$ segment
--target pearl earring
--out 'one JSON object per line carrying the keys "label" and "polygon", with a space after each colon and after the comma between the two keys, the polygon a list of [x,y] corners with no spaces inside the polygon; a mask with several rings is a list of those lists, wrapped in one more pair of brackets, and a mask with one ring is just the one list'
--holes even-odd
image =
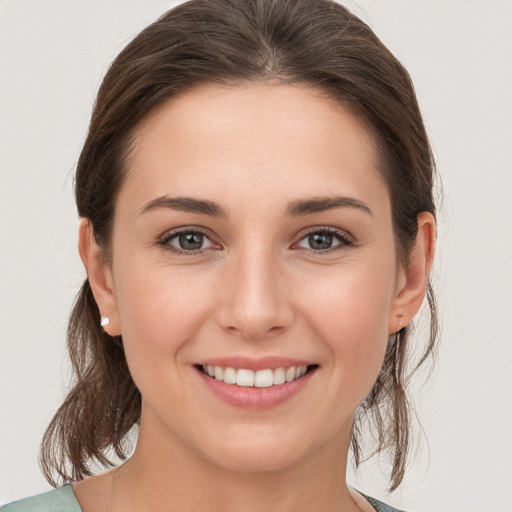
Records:
{"label": "pearl earring", "polygon": [[102,317],[100,324],[103,327],[107,326],[110,322],[110,321],[109,317],[105,316],[106,317]]}

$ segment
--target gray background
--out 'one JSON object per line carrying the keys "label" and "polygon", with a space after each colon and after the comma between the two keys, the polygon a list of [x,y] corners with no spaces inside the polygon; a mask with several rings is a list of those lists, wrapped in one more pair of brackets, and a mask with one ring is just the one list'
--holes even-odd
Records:
{"label": "gray background", "polygon": [[[367,0],[345,3],[367,21],[408,68],[414,80],[444,184],[444,203],[440,214],[439,247],[435,273],[442,313],[443,333],[439,362],[429,385],[416,385],[415,394],[426,437],[402,488],[389,498],[382,492],[386,484],[373,463],[350,479],[358,488],[405,509],[418,512],[447,511],[455,512],[512,511],[511,485],[512,427],[512,150],[512,3],[508,0]],[[0,503],[50,489],[38,470],[36,458],[41,435],[65,393],[69,370],[65,352],[65,327],[70,305],[84,276],[76,249],[77,220],[72,197],[72,177],[99,82],[112,59],[138,31],[162,13],[173,2],[158,0],[31,0],[0,0]]]}

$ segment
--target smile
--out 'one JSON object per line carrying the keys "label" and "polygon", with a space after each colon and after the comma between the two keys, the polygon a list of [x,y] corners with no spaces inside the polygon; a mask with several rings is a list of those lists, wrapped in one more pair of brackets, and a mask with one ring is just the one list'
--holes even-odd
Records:
{"label": "smile", "polygon": [[319,364],[279,357],[270,357],[255,359],[234,356],[227,359],[216,359],[200,362],[194,365],[197,374],[208,390],[221,400],[230,405],[239,408],[256,410],[273,408],[290,400],[308,386],[319,368]]}
{"label": "smile", "polygon": [[255,371],[250,369],[227,367],[208,365],[200,365],[202,372],[214,379],[225,383],[242,387],[248,387],[265,388],[274,386],[278,386],[298,380],[308,372],[308,366],[303,366],[281,367],[274,369],[263,369]]}

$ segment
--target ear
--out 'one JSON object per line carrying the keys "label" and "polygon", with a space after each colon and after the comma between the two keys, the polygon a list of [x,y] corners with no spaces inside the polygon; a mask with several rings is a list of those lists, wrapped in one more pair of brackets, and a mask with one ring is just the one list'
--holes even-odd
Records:
{"label": "ear", "polygon": [[114,284],[111,269],[95,240],[92,225],[89,219],[83,218],[80,220],[79,235],[79,253],[87,273],[88,279],[102,318],[107,316],[111,322],[107,325],[103,329],[111,336],[116,336],[121,334]]}
{"label": "ear", "polygon": [[399,270],[398,275],[396,292],[390,312],[388,330],[389,334],[393,334],[410,323],[418,311],[424,299],[428,283],[428,279],[435,252],[436,230],[436,223],[432,214],[428,212],[422,212],[417,216],[418,228],[415,244],[410,255],[408,267]]}

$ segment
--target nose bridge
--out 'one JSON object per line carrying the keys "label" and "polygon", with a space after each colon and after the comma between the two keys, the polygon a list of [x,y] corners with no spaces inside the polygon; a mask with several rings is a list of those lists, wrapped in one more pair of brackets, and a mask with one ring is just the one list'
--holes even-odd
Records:
{"label": "nose bridge", "polygon": [[226,283],[225,298],[220,307],[219,317],[222,326],[230,331],[251,339],[263,338],[282,330],[291,322],[291,307],[286,293],[285,278],[277,255],[270,244],[266,243],[253,241],[246,244],[233,254],[227,267],[224,282]]}

